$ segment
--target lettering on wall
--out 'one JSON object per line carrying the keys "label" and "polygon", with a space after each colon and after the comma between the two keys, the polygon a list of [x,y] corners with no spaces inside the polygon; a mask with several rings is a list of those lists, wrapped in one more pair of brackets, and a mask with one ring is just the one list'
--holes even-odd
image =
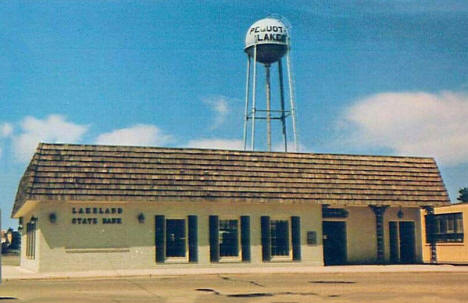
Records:
{"label": "lettering on wall", "polygon": [[322,210],[322,218],[347,218],[349,214],[347,210],[342,208],[333,208],[323,207]]}
{"label": "lettering on wall", "polygon": [[123,208],[117,207],[101,208],[103,207],[73,207],[71,211],[73,216],[71,222],[72,224],[85,225],[108,224],[122,224],[122,219],[120,216],[123,212]]}
{"label": "lettering on wall", "polygon": [[287,36],[286,34],[286,30],[283,31],[283,27],[281,26],[273,26],[267,25],[269,26],[258,26],[250,28],[250,34],[254,33],[255,37],[255,41],[259,42],[266,41],[282,42],[285,43],[286,41]]}

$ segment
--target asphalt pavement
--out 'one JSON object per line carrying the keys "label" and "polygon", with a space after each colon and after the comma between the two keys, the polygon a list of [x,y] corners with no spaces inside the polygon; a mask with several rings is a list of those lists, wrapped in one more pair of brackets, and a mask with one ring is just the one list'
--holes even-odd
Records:
{"label": "asphalt pavement", "polygon": [[[84,302],[99,303],[244,303],[248,302],[257,303],[359,303],[367,302],[386,303],[424,303],[433,302],[454,303],[467,302],[468,294],[468,272],[441,271],[437,272],[408,272],[398,267],[387,267],[386,271],[399,270],[398,272],[369,272],[373,270],[382,270],[380,267],[360,267],[367,272],[349,272],[349,270],[359,270],[354,267],[346,267],[348,272],[343,272],[343,267],[333,267],[338,273],[313,272],[301,273],[261,273],[184,275],[141,277],[123,277],[17,280],[6,280],[0,286],[0,302],[24,303],[80,303]],[[439,270],[454,269],[458,271],[457,267],[444,267],[438,267]],[[427,267],[417,267],[418,270],[423,270]]]}

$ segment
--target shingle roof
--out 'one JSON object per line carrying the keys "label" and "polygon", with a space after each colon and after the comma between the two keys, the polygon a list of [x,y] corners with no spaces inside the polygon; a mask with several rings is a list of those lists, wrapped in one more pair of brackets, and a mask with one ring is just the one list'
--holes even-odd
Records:
{"label": "shingle roof", "polygon": [[52,201],[78,200],[83,201],[136,201],[218,200],[267,202],[272,201],[307,201],[325,204],[358,205],[366,204],[381,205],[443,205],[450,202],[437,166],[433,158],[295,153],[261,152],[144,147],[46,144],[42,143],[38,147],[20,183],[12,214],[13,216],[27,200]]}

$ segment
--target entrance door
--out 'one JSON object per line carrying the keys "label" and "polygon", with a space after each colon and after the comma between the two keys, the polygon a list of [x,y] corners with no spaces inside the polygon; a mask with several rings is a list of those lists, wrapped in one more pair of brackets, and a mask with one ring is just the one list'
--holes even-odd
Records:
{"label": "entrance door", "polygon": [[414,222],[400,222],[399,226],[400,236],[400,263],[415,263],[415,231]]}
{"label": "entrance door", "polygon": [[392,263],[404,263],[406,264],[415,262],[415,227],[414,222],[389,222],[390,240],[390,259]]}
{"label": "entrance door", "polygon": [[323,221],[323,239],[324,257],[324,261],[325,265],[334,265],[345,264],[347,259],[346,254],[346,223],[341,221]]}

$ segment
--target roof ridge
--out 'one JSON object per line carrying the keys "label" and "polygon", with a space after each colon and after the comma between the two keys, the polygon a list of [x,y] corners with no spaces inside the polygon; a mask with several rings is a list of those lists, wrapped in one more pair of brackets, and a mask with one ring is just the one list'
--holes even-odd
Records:
{"label": "roof ridge", "polygon": [[274,157],[278,156],[286,158],[293,158],[299,156],[305,157],[312,156],[325,156],[348,157],[354,158],[357,157],[382,158],[405,159],[416,159],[421,160],[423,159],[435,161],[434,157],[426,156],[389,155],[352,154],[348,153],[341,154],[337,153],[323,153],[301,152],[291,152],[269,151],[249,151],[230,149],[191,148],[187,147],[167,147],[153,146],[111,145],[89,144],[79,144],[57,143],[45,143],[39,143],[38,150],[49,150],[58,149],[52,147],[64,147],[59,150],[64,150],[68,147],[74,148],[79,147],[92,148],[96,151],[106,151],[103,149],[110,149],[130,151],[135,153],[142,152],[148,152],[157,150],[160,151],[166,151],[194,153],[218,153],[216,154],[239,153],[260,156],[270,156]]}

